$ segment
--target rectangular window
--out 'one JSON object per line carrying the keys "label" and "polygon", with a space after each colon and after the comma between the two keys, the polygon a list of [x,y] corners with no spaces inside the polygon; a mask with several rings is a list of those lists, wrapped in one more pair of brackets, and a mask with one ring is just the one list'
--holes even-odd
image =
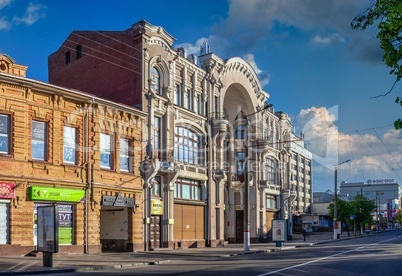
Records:
{"label": "rectangular window", "polygon": [[237,152],[236,155],[237,173],[238,176],[240,176],[244,175],[245,167],[245,152]]}
{"label": "rectangular window", "polygon": [[108,134],[102,133],[100,135],[100,162],[101,168],[112,169],[112,136]]}
{"label": "rectangular window", "polygon": [[174,104],[181,106],[181,85],[179,84],[175,86],[174,97]]}
{"label": "rectangular window", "polygon": [[65,64],[69,64],[71,59],[70,56],[70,51],[69,51],[65,53]]}
{"label": "rectangular window", "polygon": [[161,118],[157,117],[154,117],[153,135],[152,140],[152,144],[154,153],[154,158],[158,158],[159,159],[161,158],[160,154],[161,148],[160,141],[161,143]]}
{"label": "rectangular window", "polygon": [[10,154],[10,116],[8,115],[0,114],[0,154]]}
{"label": "rectangular window", "polygon": [[80,59],[82,56],[82,45],[78,45],[76,48],[76,59]]}
{"label": "rectangular window", "polygon": [[75,164],[76,162],[76,128],[68,126],[64,126],[63,131],[63,161],[64,163]]}
{"label": "rectangular window", "polygon": [[188,94],[187,101],[188,99],[187,108],[191,110],[195,109],[193,107],[193,98],[194,100],[193,92],[192,90],[188,90]]}
{"label": "rectangular window", "polygon": [[178,179],[175,184],[174,196],[175,198],[193,200],[201,200],[201,186],[199,181],[187,179],[179,178]]}
{"label": "rectangular window", "polygon": [[152,182],[151,193],[152,197],[153,196],[161,197],[161,178],[160,176],[156,176]]}
{"label": "rectangular window", "polygon": [[33,159],[44,160],[46,160],[46,152],[47,144],[46,146],[47,138],[47,123],[43,122],[36,121],[32,121],[32,139],[31,143],[32,147],[32,153],[31,151],[32,157]]}
{"label": "rectangular window", "polygon": [[269,209],[275,209],[276,207],[276,196],[272,195],[267,195],[266,198],[266,208]]}
{"label": "rectangular window", "polygon": [[189,95],[189,91],[188,91],[184,93],[184,108],[190,109],[188,108],[190,108],[189,105],[189,100],[190,102],[189,97],[190,97]]}
{"label": "rectangular window", "polygon": [[127,172],[131,171],[130,170],[130,144],[128,139],[120,138],[120,146],[119,150],[120,158],[119,157],[120,163],[120,171]]}
{"label": "rectangular window", "polygon": [[182,127],[175,127],[175,144],[174,148],[175,152],[174,151],[175,160],[181,162],[192,164],[199,165],[203,164],[204,160],[202,143],[201,145],[202,138],[192,131]]}

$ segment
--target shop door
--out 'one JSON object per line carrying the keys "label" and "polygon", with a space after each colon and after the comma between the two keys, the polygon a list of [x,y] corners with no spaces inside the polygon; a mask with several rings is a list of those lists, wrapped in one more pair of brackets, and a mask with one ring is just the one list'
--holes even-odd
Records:
{"label": "shop door", "polygon": [[161,233],[161,216],[152,216],[151,219],[151,248],[160,248],[161,246],[161,239],[160,241]]}
{"label": "shop door", "polygon": [[236,243],[243,243],[244,241],[244,212],[243,210],[239,210],[237,211],[236,212]]}

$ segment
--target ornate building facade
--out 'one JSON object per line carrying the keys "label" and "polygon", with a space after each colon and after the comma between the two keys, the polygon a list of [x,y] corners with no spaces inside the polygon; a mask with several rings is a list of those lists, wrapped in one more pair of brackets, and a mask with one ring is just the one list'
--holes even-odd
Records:
{"label": "ornate building facade", "polygon": [[145,113],[135,108],[111,102],[92,95],[26,78],[26,66],[19,65],[7,55],[0,55],[0,236],[0,255],[27,255],[36,249],[38,238],[38,224],[37,213],[40,206],[56,204],[59,208],[58,219],[58,233],[59,253],[98,253],[105,250],[136,250],[143,247],[143,197],[142,180],[139,167],[143,157],[141,142]]}
{"label": "ornate building facade", "polygon": [[225,60],[210,52],[206,43],[198,56],[187,55],[184,48],[173,49],[175,39],[161,27],[154,26],[145,21],[140,21],[127,30],[119,31],[73,31],[56,52],[49,56],[49,83],[82,90],[110,100],[138,108],[148,114],[143,132],[143,144],[146,154],[141,165],[144,194],[144,244],[146,248],[214,246],[228,242],[243,243],[245,238],[255,242],[271,236],[272,219],[285,218],[284,202],[290,198],[285,195],[290,192],[289,176],[291,121],[285,113],[275,112],[273,106],[269,104],[269,94],[263,90],[254,69],[242,58],[232,58]]}

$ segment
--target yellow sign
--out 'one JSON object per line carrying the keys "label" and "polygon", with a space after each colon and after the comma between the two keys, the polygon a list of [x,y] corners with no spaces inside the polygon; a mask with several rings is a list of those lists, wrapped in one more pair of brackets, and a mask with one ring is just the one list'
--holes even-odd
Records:
{"label": "yellow sign", "polygon": [[163,215],[163,201],[158,199],[153,199],[155,200],[151,200],[151,215]]}

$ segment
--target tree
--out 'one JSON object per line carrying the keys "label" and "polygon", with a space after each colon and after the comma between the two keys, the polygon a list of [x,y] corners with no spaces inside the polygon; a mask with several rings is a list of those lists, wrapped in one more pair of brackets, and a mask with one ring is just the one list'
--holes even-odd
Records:
{"label": "tree", "polygon": [[[390,93],[397,82],[401,80],[402,76],[402,51],[401,47],[402,43],[402,1],[398,0],[377,0],[361,14],[355,17],[351,23],[352,29],[357,29],[364,30],[371,26],[376,25],[378,29],[377,37],[380,41],[381,48],[383,52],[382,60],[390,69],[390,74],[395,75],[396,79],[392,87],[388,92],[380,96],[384,96]],[[395,129],[402,129],[402,121],[399,117],[394,123]],[[395,102],[402,106],[402,97],[397,96]]]}
{"label": "tree", "polygon": [[395,222],[400,223],[398,224],[402,224],[402,209],[399,209],[396,213],[394,218]]}
{"label": "tree", "polygon": [[[339,199],[337,201],[337,221],[341,221],[341,222],[346,224],[347,232],[348,232],[348,236],[350,236],[349,228],[350,220],[351,215],[354,213],[353,207],[350,202]],[[334,203],[330,203],[329,208],[328,206],[329,212],[329,216],[334,219]]]}
{"label": "tree", "polygon": [[354,208],[355,215],[355,219],[358,226],[359,227],[361,227],[373,221],[373,218],[372,213],[376,210],[376,206],[375,202],[362,195],[356,195],[354,199],[351,203],[353,210]]}

